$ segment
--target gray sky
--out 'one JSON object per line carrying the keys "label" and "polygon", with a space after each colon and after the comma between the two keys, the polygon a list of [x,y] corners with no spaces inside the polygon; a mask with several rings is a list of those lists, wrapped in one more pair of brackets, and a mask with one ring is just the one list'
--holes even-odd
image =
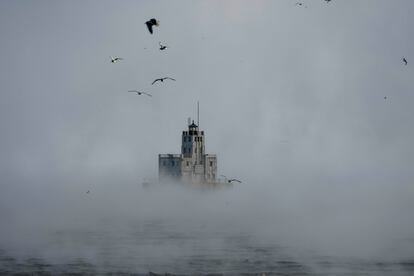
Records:
{"label": "gray sky", "polygon": [[[200,101],[200,127],[206,131],[206,152],[218,154],[219,173],[242,178],[251,192],[260,188],[257,197],[286,199],[286,208],[299,205],[298,214],[310,206],[323,209],[338,199],[342,204],[372,202],[366,209],[368,214],[389,210],[375,226],[386,225],[389,217],[403,224],[395,215],[408,213],[413,206],[414,122],[414,80],[413,76],[414,52],[414,2],[410,0],[334,0],[328,4],[321,0],[303,1],[309,8],[295,6],[296,1],[188,1],[0,1],[0,86],[0,176],[0,189],[4,206],[22,200],[16,194],[27,189],[35,194],[38,186],[48,183],[69,189],[74,183],[89,190],[90,183],[110,178],[118,186],[128,182],[140,182],[144,177],[153,178],[157,175],[157,158],[159,153],[179,153],[181,133],[186,127],[187,117],[196,117],[196,101]],[[143,22],[153,17],[161,21],[151,36]],[[136,96],[127,92],[131,88],[153,93],[153,98]],[[168,75],[178,81],[152,85],[153,79]],[[122,62],[110,64],[110,55],[124,57]],[[159,40],[170,47],[165,51],[158,51]],[[407,57],[408,66],[403,66],[402,57]]]}

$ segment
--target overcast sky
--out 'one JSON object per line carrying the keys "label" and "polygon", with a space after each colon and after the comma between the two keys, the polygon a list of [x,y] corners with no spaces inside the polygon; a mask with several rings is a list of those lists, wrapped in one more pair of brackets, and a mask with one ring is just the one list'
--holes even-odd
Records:
{"label": "overcast sky", "polygon": [[[218,154],[218,173],[241,178],[253,188],[258,182],[272,179],[276,194],[280,194],[276,187],[299,187],[291,191],[320,199],[314,187],[324,186],[324,192],[355,198],[355,193],[363,184],[377,203],[412,202],[414,171],[414,88],[414,0],[332,0],[329,4],[321,0],[304,0],[306,7],[295,6],[296,0],[264,1],[79,1],[0,1],[0,131],[0,192],[6,201],[17,200],[11,186],[29,187],[53,179],[53,184],[70,187],[74,178],[81,183],[110,176],[121,186],[124,180],[140,182],[145,178],[157,178],[158,153],[180,153],[181,131],[187,128],[187,118],[196,116],[196,103],[200,100],[200,128],[206,132],[206,152]],[[153,17],[161,22],[150,35],[144,22]],[[154,78],[168,76],[178,80],[151,85]],[[133,88],[153,94],[152,98],[127,93]],[[125,59],[112,65],[109,56],[118,56]],[[164,52],[158,49],[159,41],[169,46]],[[413,205],[405,205],[391,214],[410,209]],[[408,67],[403,64],[402,57],[408,59]]]}

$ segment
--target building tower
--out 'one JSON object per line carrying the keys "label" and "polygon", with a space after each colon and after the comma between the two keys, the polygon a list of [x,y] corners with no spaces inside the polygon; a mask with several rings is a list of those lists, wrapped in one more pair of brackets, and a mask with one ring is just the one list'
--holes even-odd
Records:
{"label": "building tower", "polygon": [[183,182],[195,184],[216,184],[217,164],[217,159],[215,154],[205,154],[205,142],[204,131],[200,131],[198,125],[189,121],[188,130],[182,131],[182,137],[181,154],[159,154],[159,177],[161,182],[167,178],[172,179],[179,180]]}

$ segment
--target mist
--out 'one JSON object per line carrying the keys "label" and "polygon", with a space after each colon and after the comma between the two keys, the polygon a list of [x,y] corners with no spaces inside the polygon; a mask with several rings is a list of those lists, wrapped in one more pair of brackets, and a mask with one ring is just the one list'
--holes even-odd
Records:
{"label": "mist", "polygon": [[[80,258],[98,267],[110,267],[105,273],[125,269],[130,272],[149,272],[195,273],[199,267],[187,265],[187,260],[206,252],[214,259],[227,254],[240,261],[267,256],[251,248],[277,246],[283,253],[282,260],[297,260],[317,271],[320,258],[355,259],[389,263],[412,262],[414,255],[414,221],[411,214],[414,207],[414,147],[413,70],[412,1],[304,1],[307,8],[298,7],[294,1],[124,1],[120,3],[109,1],[46,1],[26,2],[4,1],[0,4],[1,63],[0,122],[0,254],[22,260],[41,258],[52,264],[69,263]],[[218,173],[243,180],[231,189],[210,190],[189,188],[177,183],[158,184],[158,153],[180,153],[181,130],[187,129],[187,118],[196,116],[196,101],[200,103],[200,128],[206,132],[206,152],[218,155]],[[154,16],[161,21],[150,36],[143,22]],[[131,89],[141,89],[153,94],[152,98],[139,97],[126,92]],[[176,81],[152,86],[154,78],[172,76]],[[214,272],[235,271],[229,263],[220,263]],[[123,56],[123,61],[111,65],[109,56]],[[244,251],[230,242],[234,237],[245,247]],[[169,46],[166,51],[158,51],[159,41]],[[145,180],[156,184],[146,189],[141,185]],[[263,264],[261,271],[275,271]],[[408,58],[407,67],[402,62],[402,57]]]}

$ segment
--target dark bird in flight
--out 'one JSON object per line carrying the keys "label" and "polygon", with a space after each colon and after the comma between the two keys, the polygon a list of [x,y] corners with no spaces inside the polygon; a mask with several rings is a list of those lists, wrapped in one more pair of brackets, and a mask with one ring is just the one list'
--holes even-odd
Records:
{"label": "dark bird in flight", "polygon": [[406,66],[408,64],[408,60],[407,62],[406,58],[404,58],[402,59]]}
{"label": "dark bird in flight", "polygon": [[387,96],[384,96],[384,100],[388,99],[387,98]]}
{"label": "dark bird in flight", "polygon": [[225,178],[226,182],[229,183],[235,182],[242,183],[240,180],[232,178],[233,179],[226,179],[228,178],[224,175],[220,175]]}
{"label": "dark bird in flight", "polygon": [[148,93],[135,90],[129,90],[128,92],[136,93],[138,95],[146,95],[152,97],[152,95]]}
{"label": "dark bird in flight", "polygon": [[145,22],[150,33],[153,34],[153,26],[159,26],[159,21],[158,21],[154,18],[151,19]]}
{"label": "dark bird in flight", "polygon": [[123,60],[123,58],[117,57],[113,58],[115,57],[110,56],[111,60],[112,63],[116,63],[118,61]]}
{"label": "dark bird in flight", "polygon": [[152,86],[155,82],[160,81],[162,82],[167,79],[171,80],[176,81],[175,79],[169,77],[165,77],[163,78],[158,78],[153,81],[152,84]]}
{"label": "dark bird in flight", "polygon": [[301,2],[296,2],[295,5],[300,6],[306,8],[308,7],[303,3]]}
{"label": "dark bird in flight", "polygon": [[169,47],[165,45],[160,44],[162,43],[160,42],[159,41],[160,48],[158,49],[163,50],[164,50]]}

